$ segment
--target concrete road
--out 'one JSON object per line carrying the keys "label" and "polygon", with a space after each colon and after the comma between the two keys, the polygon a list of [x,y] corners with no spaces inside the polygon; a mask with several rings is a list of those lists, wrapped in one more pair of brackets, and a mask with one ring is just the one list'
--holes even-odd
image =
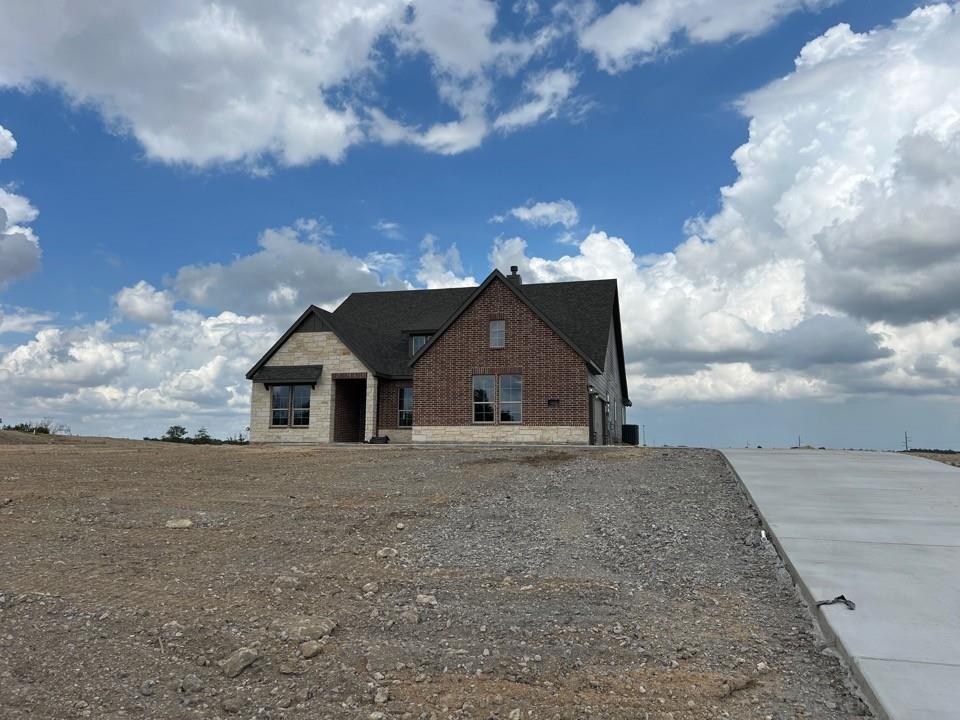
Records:
{"label": "concrete road", "polygon": [[894,720],[955,720],[960,717],[960,469],[922,458],[888,453],[786,450],[724,450],[767,526],[801,589],[811,604],[843,595],[857,604],[853,611],[841,604],[820,607],[817,614],[825,633],[836,642],[878,715]]}

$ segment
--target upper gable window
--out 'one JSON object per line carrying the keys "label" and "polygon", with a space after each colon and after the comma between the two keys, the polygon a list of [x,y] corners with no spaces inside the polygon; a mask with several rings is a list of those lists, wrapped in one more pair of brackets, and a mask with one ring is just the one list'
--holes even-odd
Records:
{"label": "upper gable window", "polygon": [[429,340],[430,336],[425,334],[416,334],[411,336],[411,355],[415,355]]}
{"label": "upper gable window", "polygon": [[489,327],[489,346],[492,348],[501,348],[505,347],[505,320],[491,320]]}

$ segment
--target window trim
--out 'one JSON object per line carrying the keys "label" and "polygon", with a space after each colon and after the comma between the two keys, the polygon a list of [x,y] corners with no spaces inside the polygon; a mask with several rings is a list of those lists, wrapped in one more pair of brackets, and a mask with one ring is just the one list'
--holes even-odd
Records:
{"label": "window trim", "polygon": [[[488,344],[490,349],[502,349],[506,347],[506,323],[504,319],[490,319],[488,327]],[[495,324],[499,324],[499,328],[500,344],[494,344],[494,328]]]}
{"label": "window trim", "polygon": [[[476,425],[496,425],[498,408],[497,407],[497,375],[491,374],[473,374],[471,381],[471,411],[472,423]],[[493,397],[485,401],[477,401],[476,398],[477,387],[476,382],[478,378],[492,378]],[[491,420],[477,420],[477,405],[490,405],[492,412]]]}
{"label": "window trim", "polygon": [[[402,386],[398,388],[398,395],[397,397],[398,403],[397,428],[413,428],[413,399],[414,387],[412,386]],[[409,391],[411,394],[411,406],[410,410],[403,410],[403,399],[404,391]],[[404,414],[409,412],[410,420],[409,424],[405,424],[400,421]]]}
{"label": "window trim", "polygon": [[[269,405],[269,429],[306,429],[310,427],[310,413],[312,402],[312,393],[314,386],[304,383],[278,383],[268,386],[270,407]],[[307,424],[294,424],[294,404],[295,388],[304,387],[308,388],[308,405],[306,409],[307,413]],[[287,417],[287,423],[283,424],[274,424],[274,409],[283,410],[284,408],[275,408],[274,401],[273,390],[277,387],[283,387],[288,388],[288,397],[286,409]],[[296,408],[302,410],[305,408]]]}

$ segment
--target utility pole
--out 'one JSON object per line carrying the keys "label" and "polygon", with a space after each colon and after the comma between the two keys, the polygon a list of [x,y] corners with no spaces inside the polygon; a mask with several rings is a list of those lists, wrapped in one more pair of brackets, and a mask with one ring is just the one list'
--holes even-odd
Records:
{"label": "utility pole", "polygon": [[904,434],[904,448],[905,452],[909,452],[909,437],[907,431],[905,431]]}

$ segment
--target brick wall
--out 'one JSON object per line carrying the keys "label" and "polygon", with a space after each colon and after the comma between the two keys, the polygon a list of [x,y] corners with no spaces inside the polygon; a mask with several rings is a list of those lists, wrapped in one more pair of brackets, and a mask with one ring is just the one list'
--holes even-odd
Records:
{"label": "brick wall", "polygon": [[[504,281],[496,279],[418,361],[414,369],[414,441],[417,441],[417,428],[473,425],[472,378],[475,374],[521,374],[523,378],[523,426],[561,427],[566,426],[588,426],[587,367],[581,358],[504,285]],[[506,320],[506,347],[498,349],[489,348],[489,324],[491,320]],[[560,400],[558,407],[547,407],[550,399]]]}
{"label": "brick wall", "polygon": [[412,380],[402,380],[398,381],[388,380],[382,380],[379,387],[378,412],[378,424],[381,429],[397,429],[399,409],[399,389],[403,387],[410,387],[414,384]]}

